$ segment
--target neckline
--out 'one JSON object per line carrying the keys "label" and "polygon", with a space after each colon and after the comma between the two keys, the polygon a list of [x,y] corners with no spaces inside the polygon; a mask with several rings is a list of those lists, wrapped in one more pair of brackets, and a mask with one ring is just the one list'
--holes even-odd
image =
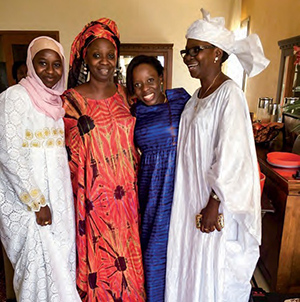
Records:
{"label": "neckline", "polygon": [[226,82],[231,81],[233,80],[231,79],[227,79],[218,87],[217,87],[215,91],[214,91],[210,94],[203,98],[199,98],[198,95],[199,92],[201,88],[200,86],[196,91],[196,99],[199,100],[204,100],[211,96],[212,95],[220,89]]}
{"label": "neckline", "polygon": [[84,96],[74,88],[69,89],[73,91],[82,98],[87,100],[98,101],[102,101],[107,100],[112,98],[117,94],[119,93],[119,84],[116,85],[117,88],[115,93],[111,96],[106,98],[100,99],[95,99]]}

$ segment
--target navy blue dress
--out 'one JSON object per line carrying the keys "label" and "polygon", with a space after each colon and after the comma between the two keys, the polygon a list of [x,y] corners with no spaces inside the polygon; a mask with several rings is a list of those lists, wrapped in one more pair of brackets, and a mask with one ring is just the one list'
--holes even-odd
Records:
{"label": "navy blue dress", "polygon": [[191,96],[182,88],[178,88],[165,91],[169,102],[151,106],[147,106],[139,100],[136,105],[136,115],[135,138],[136,144],[142,153],[140,168],[138,176],[138,190],[142,221],[141,234],[141,243],[143,255],[147,301],[154,302],[159,302],[164,301],[167,244],[174,185],[174,180],[178,131],[180,117],[186,103]]}

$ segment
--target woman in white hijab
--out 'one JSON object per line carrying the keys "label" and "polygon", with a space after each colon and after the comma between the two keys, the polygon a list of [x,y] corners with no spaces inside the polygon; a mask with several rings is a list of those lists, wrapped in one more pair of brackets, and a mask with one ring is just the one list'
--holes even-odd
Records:
{"label": "woman in white hijab", "polygon": [[28,76],[18,84],[9,88],[0,95],[0,230],[1,240],[14,269],[14,289],[18,301],[25,301],[46,302],[53,301],[68,302],[81,301],[77,292],[75,282],[75,233],[74,210],[70,175],[64,141],[64,124],[62,119],[64,112],[60,96],[64,90],[65,78],[65,59],[61,45],[50,37],[38,37],[29,44],[27,58]]}
{"label": "woman in white hijab", "polygon": [[[222,73],[221,65],[232,53],[236,55],[249,76],[254,76],[263,70],[269,62],[264,56],[261,44],[258,36],[252,35],[242,41],[235,41],[234,34],[224,27],[224,18],[211,18],[207,12],[203,10],[203,20],[195,21],[188,30],[186,48],[181,53],[192,77],[200,80],[201,84],[187,104],[182,114],[180,123],[175,187],[171,218],[167,258],[166,301],[213,302],[248,302],[251,288],[250,281],[259,256],[259,247],[261,236],[260,188],[257,159],[249,111],[244,94],[235,82]],[[202,218],[200,229],[196,228],[195,216],[201,212]],[[224,229],[219,218],[219,213],[224,216]]]}

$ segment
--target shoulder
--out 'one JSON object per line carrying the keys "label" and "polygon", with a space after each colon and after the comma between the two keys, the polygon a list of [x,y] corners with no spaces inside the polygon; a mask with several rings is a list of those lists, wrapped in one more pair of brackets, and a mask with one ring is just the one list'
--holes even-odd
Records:
{"label": "shoulder", "polygon": [[223,106],[224,110],[232,110],[235,112],[248,110],[248,105],[244,93],[237,83],[236,83],[232,80],[228,80],[222,84],[217,92],[217,94],[215,98],[219,104],[222,109]]}
{"label": "shoulder", "polygon": [[234,81],[230,79],[230,80],[225,81],[220,87],[220,92],[225,94],[228,95],[238,95],[243,96],[244,94],[242,90],[235,81]]}
{"label": "shoulder", "polygon": [[29,95],[24,87],[19,84],[17,84],[15,85],[10,87],[0,94],[0,103],[2,104],[11,102],[14,103],[14,106],[20,106],[18,105],[25,106],[27,105],[25,104],[30,104],[30,99]]}
{"label": "shoulder", "polygon": [[68,103],[79,103],[83,98],[81,94],[75,89],[73,88],[71,88],[65,91],[64,92],[61,97],[63,101],[63,105],[67,104]]}
{"label": "shoulder", "polygon": [[69,97],[73,97],[71,96],[75,93],[75,89],[74,88],[70,88],[70,89],[64,91],[62,95],[63,100],[64,99],[68,99]]}
{"label": "shoulder", "polygon": [[28,94],[25,88],[19,84],[17,84],[8,88],[0,94],[1,99],[4,98],[13,98],[28,97]]}
{"label": "shoulder", "polygon": [[191,97],[189,93],[183,88],[175,88],[171,89],[168,89],[166,90],[166,94],[167,98],[169,101],[178,99],[182,99],[186,101]]}

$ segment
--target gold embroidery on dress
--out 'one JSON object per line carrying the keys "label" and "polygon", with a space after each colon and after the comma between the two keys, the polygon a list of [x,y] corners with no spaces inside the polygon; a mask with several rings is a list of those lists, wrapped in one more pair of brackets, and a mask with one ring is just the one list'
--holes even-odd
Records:
{"label": "gold embroidery on dress", "polygon": [[26,204],[29,203],[29,202],[31,199],[30,195],[26,192],[22,192],[20,196],[20,200],[24,203]]}
{"label": "gold embroidery on dress", "polygon": [[30,196],[34,199],[36,199],[41,193],[39,189],[32,189],[30,192]]}
{"label": "gold embroidery on dress", "polygon": [[33,140],[32,142],[31,140],[30,146],[33,147],[41,147],[41,142],[40,142],[37,140]]}
{"label": "gold embroidery on dress", "polygon": [[49,128],[44,128],[43,130],[45,138],[46,137],[48,137],[49,136],[51,132],[50,132]]}
{"label": "gold embroidery on dress", "polygon": [[64,143],[63,139],[59,138],[56,140],[56,145],[60,147],[62,147]]}
{"label": "gold embroidery on dress", "polygon": [[59,132],[60,131],[56,128],[52,128],[52,132],[53,136],[57,136]]}
{"label": "gold embroidery on dress", "polygon": [[51,131],[49,128],[45,127],[46,128],[36,130],[34,133],[30,129],[26,129],[25,132],[25,138],[22,143],[22,147],[32,147],[36,148],[45,147],[52,147],[56,146],[60,147],[64,147],[65,142],[64,141],[64,129],[60,127],[58,128],[51,128]]}
{"label": "gold embroidery on dress", "polygon": [[51,138],[47,140],[46,145],[48,147],[53,147],[54,145],[54,140],[55,139]]}
{"label": "gold embroidery on dress", "polygon": [[31,131],[27,129],[25,131],[25,137],[27,140],[31,140],[33,138],[33,134],[32,131]]}
{"label": "gold embroidery on dress", "polygon": [[39,139],[43,139],[44,137],[42,130],[38,130],[35,132],[35,136]]}

